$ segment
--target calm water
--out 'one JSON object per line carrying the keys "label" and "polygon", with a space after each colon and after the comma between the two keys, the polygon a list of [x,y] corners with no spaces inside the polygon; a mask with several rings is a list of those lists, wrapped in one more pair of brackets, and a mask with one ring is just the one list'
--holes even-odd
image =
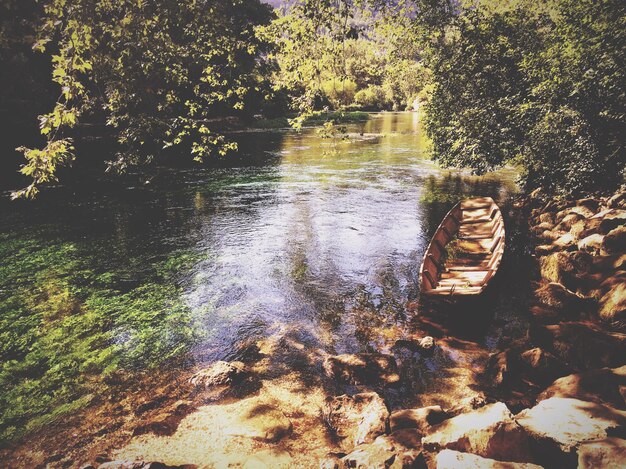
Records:
{"label": "calm water", "polygon": [[[236,134],[243,154],[219,168],[195,170],[164,170],[148,184],[134,183],[116,191],[100,189],[97,182],[70,189],[58,188],[35,203],[0,204],[0,247],[3,258],[0,282],[0,331],[2,335],[2,403],[8,406],[20,396],[46,397],[39,409],[3,410],[2,429],[8,439],[19,425],[80,399],[88,389],[83,375],[99,376],[118,368],[147,368],[178,357],[194,362],[241,358],[253,341],[295,328],[304,343],[336,353],[376,349],[383,341],[379,331],[387,327],[403,327],[408,321],[405,304],[417,296],[419,262],[430,236],[446,211],[463,195],[490,195],[504,205],[515,190],[515,172],[506,170],[479,179],[442,170],[429,160],[416,113],[374,115],[367,123],[350,125],[351,141],[322,140],[314,130]],[[53,373],[66,376],[65,385],[52,379]]]}

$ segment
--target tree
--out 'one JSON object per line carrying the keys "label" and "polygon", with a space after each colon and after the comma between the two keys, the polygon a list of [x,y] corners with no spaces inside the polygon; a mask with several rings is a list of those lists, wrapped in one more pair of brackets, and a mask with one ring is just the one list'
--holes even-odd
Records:
{"label": "tree", "polygon": [[578,194],[601,189],[611,190],[623,182],[626,163],[624,140],[626,133],[626,79],[624,70],[626,47],[626,6],[618,0],[555,0],[539,7],[531,2],[517,2],[513,5],[495,5],[486,1],[464,10],[448,21],[444,40],[430,43],[429,55],[434,87],[426,111],[426,129],[433,141],[434,157],[445,166],[469,167],[477,173],[484,173],[508,163],[519,164],[523,171],[523,179],[528,190],[540,186],[553,193]]}
{"label": "tree", "polygon": [[32,49],[50,54],[52,67],[52,79],[59,87],[59,97],[52,111],[39,117],[40,129],[48,141],[43,148],[20,148],[27,160],[21,172],[32,178],[32,184],[13,195],[33,197],[41,184],[54,179],[58,167],[75,158],[71,131],[80,119],[104,117],[117,139],[119,150],[110,167],[117,170],[149,162],[165,148],[181,145],[189,146],[195,159],[200,160],[214,153],[224,154],[236,147],[210,129],[207,119],[230,112],[244,112],[253,103],[258,102],[266,87],[268,44],[258,39],[254,28],[270,21],[273,15],[270,7],[257,0],[197,0],[182,2],[162,0],[46,0],[37,29],[37,37]]}

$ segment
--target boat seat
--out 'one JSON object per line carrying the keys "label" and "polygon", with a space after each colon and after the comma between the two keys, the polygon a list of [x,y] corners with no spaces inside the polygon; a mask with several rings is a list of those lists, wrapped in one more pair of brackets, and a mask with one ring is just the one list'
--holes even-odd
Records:
{"label": "boat seat", "polygon": [[476,198],[466,199],[460,202],[460,206],[461,210],[470,210],[478,208],[491,207],[493,204],[493,199],[490,197],[474,197]]}
{"label": "boat seat", "polygon": [[482,284],[486,277],[488,272],[487,270],[478,270],[476,271],[452,271],[442,272],[437,286],[442,286],[454,284],[458,284],[460,286],[476,286]]}

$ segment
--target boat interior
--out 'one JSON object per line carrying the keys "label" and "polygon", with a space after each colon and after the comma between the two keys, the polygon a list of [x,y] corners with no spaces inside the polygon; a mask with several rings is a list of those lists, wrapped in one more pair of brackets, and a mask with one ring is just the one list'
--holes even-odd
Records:
{"label": "boat interior", "polygon": [[499,208],[489,196],[464,200],[456,205],[446,216],[436,231],[426,252],[422,267],[422,292],[431,295],[473,295],[480,294],[498,269],[504,251],[505,237],[504,222]]}

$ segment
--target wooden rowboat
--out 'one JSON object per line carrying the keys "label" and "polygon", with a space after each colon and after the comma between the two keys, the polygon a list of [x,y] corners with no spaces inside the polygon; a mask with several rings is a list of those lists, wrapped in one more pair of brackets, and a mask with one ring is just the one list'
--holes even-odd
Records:
{"label": "wooden rowboat", "polygon": [[423,293],[427,295],[459,296],[478,295],[482,293],[498,270],[505,249],[505,232],[503,219],[499,208],[490,196],[462,200],[449,211],[437,229],[426,250],[420,271],[421,287]]}

